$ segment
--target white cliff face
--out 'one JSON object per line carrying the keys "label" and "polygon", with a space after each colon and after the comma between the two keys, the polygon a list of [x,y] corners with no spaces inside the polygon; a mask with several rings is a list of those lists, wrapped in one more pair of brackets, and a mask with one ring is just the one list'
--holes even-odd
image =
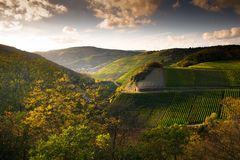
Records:
{"label": "white cliff face", "polygon": [[162,68],[155,68],[157,69],[153,69],[145,78],[145,79],[136,83],[136,90],[140,91],[143,90],[155,90],[160,89],[164,87],[165,87],[164,76],[164,72]]}

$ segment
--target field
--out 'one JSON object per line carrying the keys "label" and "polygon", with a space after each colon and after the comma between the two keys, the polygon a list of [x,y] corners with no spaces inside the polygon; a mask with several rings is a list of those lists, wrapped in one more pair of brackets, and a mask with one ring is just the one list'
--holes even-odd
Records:
{"label": "field", "polygon": [[211,113],[216,113],[220,119],[224,116],[224,109],[221,104],[222,99],[226,97],[240,97],[240,89],[226,89],[224,90],[201,91],[187,92],[172,92],[150,93],[123,93],[116,98],[111,109],[111,114],[120,116],[123,120],[123,122],[132,127],[140,128],[143,127],[153,127],[161,124],[162,125],[183,124],[195,124],[203,122],[207,116],[211,115]]}

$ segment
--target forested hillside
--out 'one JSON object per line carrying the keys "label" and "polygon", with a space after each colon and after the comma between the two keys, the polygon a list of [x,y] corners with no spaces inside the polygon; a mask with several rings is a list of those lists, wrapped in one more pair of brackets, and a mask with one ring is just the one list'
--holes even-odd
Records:
{"label": "forested hillside", "polygon": [[[102,82],[96,83],[93,79],[81,74],[76,73],[72,71],[47,60],[37,55],[19,50],[11,47],[1,45],[0,48],[0,159],[8,160],[17,159],[24,159],[29,158],[30,148],[34,150],[34,147],[39,140],[47,140],[50,136],[77,129],[85,133],[89,132],[93,138],[89,137],[89,144],[97,135],[106,133],[106,129],[99,124],[104,123],[103,109],[108,102],[108,99],[115,90],[115,86],[110,82]],[[88,150],[89,154],[91,154],[91,150]]]}
{"label": "forested hillside", "polygon": [[[0,91],[1,111],[8,110],[20,110],[20,111],[24,109],[23,99],[33,90],[41,83],[41,89],[53,88],[57,85],[65,82],[70,85],[76,85],[72,89],[78,91],[81,96],[85,95],[87,99],[91,99],[91,97],[87,91],[88,89],[92,88],[96,85],[94,79],[90,78],[85,75],[76,73],[70,70],[49,61],[39,56],[34,54],[21,51],[16,49],[1,45],[0,48],[0,72],[1,86]],[[62,90],[64,90],[66,86],[62,85]]]}

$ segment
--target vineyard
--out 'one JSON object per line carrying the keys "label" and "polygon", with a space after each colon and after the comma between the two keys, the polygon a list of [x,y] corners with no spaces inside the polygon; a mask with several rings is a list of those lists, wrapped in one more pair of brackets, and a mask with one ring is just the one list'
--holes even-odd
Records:
{"label": "vineyard", "polygon": [[224,109],[221,104],[222,99],[229,97],[240,97],[240,89],[227,89],[223,90],[204,91],[184,92],[173,92],[151,93],[139,93],[135,94],[127,93],[123,93],[116,98],[111,109],[112,114],[118,115],[122,118],[125,123],[133,127],[153,127],[161,124],[162,125],[183,124],[197,124],[203,122],[205,118],[213,113],[217,114],[219,119],[220,118],[224,117]]}

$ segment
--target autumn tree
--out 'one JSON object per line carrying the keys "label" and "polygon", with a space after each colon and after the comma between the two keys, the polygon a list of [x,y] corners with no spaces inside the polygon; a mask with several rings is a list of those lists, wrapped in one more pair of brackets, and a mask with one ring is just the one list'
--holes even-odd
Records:
{"label": "autumn tree", "polygon": [[46,137],[49,135],[56,133],[60,133],[63,129],[76,124],[83,123],[81,124],[87,123],[87,116],[92,106],[87,104],[87,97],[81,93],[79,88],[71,83],[70,83],[69,79],[66,75],[58,80],[57,79],[53,87],[49,88],[43,88],[42,85],[43,81],[37,81],[35,86],[33,89],[25,99],[25,106],[29,111],[26,116],[24,122],[30,127],[32,132],[34,132],[35,136],[40,135],[42,137]]}

